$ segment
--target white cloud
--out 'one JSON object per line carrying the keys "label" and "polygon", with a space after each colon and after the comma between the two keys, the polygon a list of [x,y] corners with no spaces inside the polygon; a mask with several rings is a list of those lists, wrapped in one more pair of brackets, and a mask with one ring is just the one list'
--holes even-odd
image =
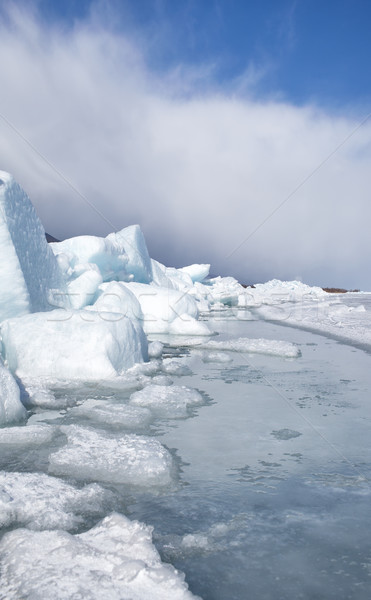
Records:
{"label": "white cloud", "polygon": [[[292,278],[299,274],[308,283],[371,288],[368,260],[369,255],[371,124],[365,124],[292,198],[228,259],[235,248],[308,176],[357,125],[357,118],[333,116],[311,106],[299,108],[286,103],[240,97],[237,90],[222,91],[213,80],[213,66],[202,65],[194,71],[181,64],[176,70],[163,76],[149,72],[142,47],[122,35],[100,27],[98,17],[69,29],[43,25],[37,17],[15,10],[0,25],[0,112],[118,228],[137,221],[143,226],[152,256],[168,263],[212,262],[214,273],[235,274],[244,282],[273,277]],[[31,197],[48,231],[57,237],[85,233],[107,234],[111,228],[67,186],[13,130],[0,118],[0,167],[13,173]],[[207,82],[200,93],[200,78]]]}

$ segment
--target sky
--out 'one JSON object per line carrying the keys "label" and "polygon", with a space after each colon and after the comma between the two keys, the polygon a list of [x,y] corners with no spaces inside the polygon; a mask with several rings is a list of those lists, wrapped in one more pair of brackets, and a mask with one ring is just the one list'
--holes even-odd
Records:
{"label": "sky", "polygon": [[103,235],[134,223],[141,224],[151,256],[168,265],[181,266],[195,262],[211,262],[213,274],[232,275],[247,284],[273,279],[299,279],[313,285],[371,290],[370,250],[371,190],[371,87],[370,50],[371,1],[367,0],[78,0],[21,2],[0,0],[0,169],[11,172],[28,193],[47,231],[60,239],[82,234]]}

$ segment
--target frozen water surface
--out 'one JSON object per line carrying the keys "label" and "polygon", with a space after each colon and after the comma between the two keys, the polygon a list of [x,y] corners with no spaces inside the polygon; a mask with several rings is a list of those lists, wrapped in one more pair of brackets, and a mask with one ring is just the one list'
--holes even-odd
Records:
{"label": "frozen water surface", "polygon": [[[327,337],[272,323],[252,320],[252,312],[240,310],[237,317],[225,310],[207,323],[221,334],[209,346],[206,341],[184,346],[163,336],[163,361],[155,359],[137,371],[108,382],[31,392],[31,424],[1,430],[0,503],[4,517],[4,535],[0,544],[3,566],[0,599],[26,598],[111,598],[193,598],[192,594],[207,600],[346,600],[367,600],[371,597],[370,488],[371,354]],[[280,355],[256,354],[252,346],[236,351],[230,341],[246,338],[280,340],[286,344],[273,346]],[[153,539],[161,558],[185,573],[189,593],[180,575],[159,561],[147,526],[153,526]],[[108,516],[113,508],[132,520],[116,515]],[[51,525],[52,531],[32,532]]]}

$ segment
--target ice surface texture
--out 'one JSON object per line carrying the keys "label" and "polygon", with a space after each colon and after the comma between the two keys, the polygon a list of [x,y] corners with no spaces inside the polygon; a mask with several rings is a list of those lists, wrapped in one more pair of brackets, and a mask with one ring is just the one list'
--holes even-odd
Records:
{"label": "ice surface texture", "polygon": [[20,400],[20,391],[18,386],[12,375],[4,366],[0,355],[0,426],[7,425],[19,421],[24,420],[26,416],[26,411]]}
{"label": "ice surface texture", "polygon": [[51,290],[63,288],[62,276],[56,259],[45,238],[45,232],[27,195],[9,174],[0,171],[0,309],[0,320],[36,311],[45,311],[53,308],[52,303]]}
{"label": "ice surface texture", "polygon": [[57,379],[66,379],[95,380],[113,377],[147,357],[147,342],[142,329],[138,322],[116,314],[105,313],[105,318],[91,311],[75,311],[58,310],[46,313],[37,313],[5,321],[0,328],[6,350],[5,354],[10,370],[22,378],[39,377]]}
{"label": "ice surface texture", "polygon": [[158,416],[173,418],[181,418],[187,416],[189,407],[202,404],[203,400],[201,394],[197,391],[184,386],[167,386],[150,384],[143,389],[131,395],[130,399],[130,403],[136,406],[149,408]]}
{"label": "ice surface texture", "polygon": [[18,446],[21,448],[28,448],[34,446],[41,446],[51,441],[54,435],[55,431],[54,427],[46,424],[41,423],[33,425],[8,427],[0,430],[0,449],[3,447],[13,447]]}
{"label": "ice surface texture", "polygon": [[17,473],[0,471],[0,527],[8,527],[12,525],[23,526],[33,529],[49,529],[56,528],[69,530],[84,522],[82,515],[91,514],[98,514],[102,511],[105,498],[111,495],[97,484],[87,485],[79,489],[56,478],[40,473]]}
{"label": "ice surface texture", "polygon": [[195,330],[194,336],[202,329],[201,335],[210,335],[209,329],[203,324],[196,321],[198,317],[198,310],[196,301],[191,295],[174,289],[170,289],[165,287],[153,286],[133,282],[124,284],[130,292],[135,295],[140,304],[143,315],[143,325],[146,333],[177,333],[182,326],[186,327],[192,331]]}
{"label": "ice surface texture", "polygon": [[187,273],[191,278],[193,282],[201,282],[208,277],[210,269],[210,264],[195,264],[185,267],[181,268],[180,271]]}
{"label": "ice surface texture", "polygon": [[238,339],[219,341],[211,340],[205,343],[200,343],[199,347],[212,350],[224,350],[240,352],[264,354],[276,356],[281,356],[287,358],[295,358],[301,355],[298,347],[291,343],[277,340],[272,340],[257,338],[258,339],[248,338],[238,338]]}
{"label": "ice surface texture", "polygon": [[132,225],[116,233],[109,234],[106,239],[112,242],[121,252],[126,254],[127,258],[126,272],[132,276],[135,281],[143,283],[149,283],[152,279],[152,266],[144,236],[139,225]]}
{"label": "ice surface texture", "polygon": [[126,270],[127,258],[124,252],[108,239],[89,235],[84,235],[71,238],[61,242],[50,244],[53,251],[56,255],[64,254],[68,259],[71,269],[83,270],[83,265],[90,264],[94,264],[98,267],[99,271],[102,276],[103,281],[109,281],[118,277],[126,275]]}
{"label": "ice surface texture", "polygon": [[50,456],[49,461],[49,471],[56,475],[66,475],[81,480],[95,480],[104,482],[121,483],[143,486],[154,485],[161,486],[171,484],[172,458],[169,452],[156,440],[150,437],[128,434],[113,437],[95,430],[75,425],[61,427],[61,431],[67,436],[68,443]]}
{"label": "ice surface texture", "polygon": [[149,425],[153,418],[152,414],[148,409],[137,406],[129,406],[125,404],[121,404],[98,400],[88,399],[81,405],[71,408],[68,413],[70,416],[84,418],[97,423],[117,428],[132,429],[143,429]]}
{"label": "ice surface texture", "polygon": [[125,517],[114,513],[87,532],[75,536],[61,531],[34,532],[26,529],[19,529],[5,535],[0,545],[0,557],[3,562],[0,596],[1,600],[17,600],[21,599],[44,600],[48,598],[55,600],[71,600],[71,598],[83,598],[87,600],[190,600],[195,597],[189,592],[183,576],[170,565],[161,563],[159,555],[152,543],[152,528],[135,521],[131,521]]}

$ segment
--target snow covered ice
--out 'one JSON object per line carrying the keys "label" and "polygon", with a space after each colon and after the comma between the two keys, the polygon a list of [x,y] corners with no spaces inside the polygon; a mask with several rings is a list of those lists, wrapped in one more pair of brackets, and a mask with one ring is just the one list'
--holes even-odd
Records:
{"label": "snow covered ice", "polygon": [[149,598],[156,600],[190,600],[196,597],[189,592],[182,576],[172,566],[162,563],[158,553],[152,544],[151,528],[118,514],[111,514],[89,531],[74,536],[62,531],[34,532],[23,528],[5,535],[0,545],[0,556],[3,560],[3,575],[0,596],[1,600],[17,600],[21,597],[42,600],[49,597],[58,600],[70,600],[77,597],[95,600],[122,600],[126,598],[133,600],[142,600]]}
{"label": "snow covered ice", "polygon": [[82,418],[99,423],[112,426],[118,429],[138,430],[143,429],[147,429],[153,419],[153,415],[148,409],[137,406],[132,406],[125,404],[112,403],[106,400],[105,401],[89,399],[80,405],[72,408],[67,412],[69,416]]}
{"label": "snow covered ice", "polygon": [[246,289],[233,277],[209,277],[210,264],[194,264],[178,269],[151,259],[141,228],[137,224],[102,237],[85,235],[47,245],[42,226],[26,194],[7,173],[0,172],[0,530],[0,599],[7,600],[56,598],[157,600],[222,600],[324,598],[328,600],[369,600],[370,459],[369,440],[370,404],[371,294],[329,295],[320,288],[275,280]]}
{"label": "snow covered ice", "polygon": [[146,407],[152,410],[156,415],[169,418],[178,418],[186,416],[190,407],[202,404],[203,400],[201,395],[195,390],[182,386],[176,386],[148,385],[142,390],[131,395],[129,402],[135,406]]}
{"label": "snow covered ice", "polygon": [[56,475],[73,477],[80,480],[95,480],[106,482],[144,486],[157,486],[169,485],[172,481],[172,457],[159,441],[149,437],[132,434],[119,435],[114,437],[89,428],[75,425],[61,427],[61,431],[66,435],[68,442],[57,451],[51,454],[49,460],[49,471]]}
{"label": "snow covered ice", "polygon": [[99,516],[104,509],[105,500],[110,498],[110,493],[96,484],[91,484],[78,488],[59,479],[40,473],[8,473],[0,470],[0,527],[23,526],[37,530],[61,528],[61,529],[72,530],[84,522],[84,515],[90,514]]}

